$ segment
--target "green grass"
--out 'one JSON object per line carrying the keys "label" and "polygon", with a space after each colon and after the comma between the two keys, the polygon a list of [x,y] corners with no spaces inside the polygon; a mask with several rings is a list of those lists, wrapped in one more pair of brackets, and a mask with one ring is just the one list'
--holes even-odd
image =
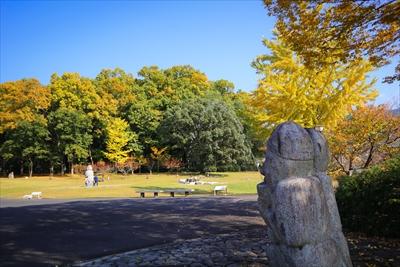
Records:
{"label": "green grass", "polygon": [[[190,188],[195,190],[194,194],[212,194],[215,185],[186,185],[178,183],[179,179],[191,177],[190,175],[180,174],[179,176],[170,174],[149,174],[121,176],[121,175],[110,174],[110,179],[99,183],[99,187],[87,188],[84,187],[84,176],[80,175],[66,176],[62,177],[58,176],[51,178],[47,176],[35,176],[29,179],[21,178],[10,179],[6,178],[0,178],[0,197],[5,198],[22,198],[22,196],[35,191],[41,191],[44,198],[58,198],[62,199],[71,198],[114,197],[137,197],[140,195],[136,191],[143,189],[163,189]],[[262,176],[257,172],[232,172],[230,173],[216,173],[209,177],[205,177],[200,180],[207,181],[220,182],[216,185],[228,185],[228,194],[256,194],[256,184],[262,181]],[[165,196],[168,194],[160,194],[160,196]]]}

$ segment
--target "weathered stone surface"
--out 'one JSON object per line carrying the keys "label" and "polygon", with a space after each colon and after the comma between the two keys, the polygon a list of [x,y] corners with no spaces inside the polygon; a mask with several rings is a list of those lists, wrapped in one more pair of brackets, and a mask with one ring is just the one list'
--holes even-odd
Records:
{"label": "weathered stone surface", "polygon": [[291,121],[278,126],[269,139],[265,160],[262,171],[265,177],[264,182],[257,186],[259,209],[261,214],[268,226],[268,233],[273,243],[266,252],[270,260],[271,266],[295,267],[310,266],[345,267],[352,266],[347,245],[342,232],[341,225],[330,177],[325,174],[329,160],[329,152],[325,138],[321,133],[313,129],[304,129]]}
{"label": "weathered stone surface", "polygon": [[326,172],[328,167],[329,161],[329,151],[326,139],[325,138],[322,133],[314,129],[307,129],[312,141],[314,150],[314,168],[316,172]]}
{"label": "weathered stone surface", "polygon": [[276,155],[285,159],[294,160],[313,160],[313,145],[310,137],[306,130],[301,127],[293,122],[287,122],[278,126],[276,130],[273,133],[268,141],[268,152]]}
{"label": "weathered stone surface", "polygon": [[277,199],[275,211],[280,232],[283,236],[286,244],[290,246],[299,247],[303,246],[309,243],[316,243],[321,242],[326,234],[329,216],[321,184],[318,179],[311,177],[306,178],[296,177],[292,177],[282,181],[276,186],[275,199]]}
{"label": "weathered stone surface", "polygon": [[331,178],[327,175],[323,173],[319,173],[318,172],[317,177],[321,183],[322,187],[329,213],[329,221],[332,228],[336,231],[342,231],[342,226],[340,221],[340,217],[335,197],[333,189],[332,184]]}
{"label": "weathered stone surface", "polygon": [[298,161],[292,160],[288,160],[273,154],[267,152],[263,166],[263,171],[266,178],[266,183],[270,182],[273,187],[277,185],[278,182],[284,179],[294,176],[300,177],[311,176],[314,172],[314,162],[311,160],[304,160]]}

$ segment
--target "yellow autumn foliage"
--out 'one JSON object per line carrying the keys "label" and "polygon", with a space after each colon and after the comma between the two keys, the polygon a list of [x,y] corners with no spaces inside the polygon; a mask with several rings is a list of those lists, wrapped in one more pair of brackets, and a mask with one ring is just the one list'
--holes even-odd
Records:
{"label": "yellow autumn foliage", "polygon": [[50,92],[47,86],[42,86],[38,80],[34,79],[23,79],[21,80],[7,82],[0,84],[0,134],[9,129],[14,129],[20,121],[26,121],[31,122],[36,121],[44,124],[47,123],[43,114],[50,104]]}
{"label": "yellow autumn foliage", "polygon": [[252,65],[262,77],[259,81],[258,87],[251,95],[247,102],[256,119],[267,133],[276,125],[285,121],[294,121],[305,127],[313,127],[320,125],[330,128],[335,126],[338,121],[351,111],[352,107],[358,107],[377,96],[377,92],[373,87],[375,80],[367,82],[367,73],[374,69],[368,61],[356,61],[345,65],[334,63],[335,57],[330,58],[332,63],[318,68],[311,68],[303,64],[301,59],[283,43],[278,32],[276,40],[264,40],[264,45],[272,52],[268,55],[262,55],[256,58]]}
{"label": "yellow autumn foliage", "polygon": [[128,123],[124,120],[119,118],[114,118],[109,121],[106,129],[107,135],[107,139],[106,146],[107,150],[104,154],[111,162],[120,163],[124,163],[129,157],[130,152],[132,152],[132,149],[128,148],[128,143],[132,140],[136,138],[133,133],[129,131],[129,127]]}

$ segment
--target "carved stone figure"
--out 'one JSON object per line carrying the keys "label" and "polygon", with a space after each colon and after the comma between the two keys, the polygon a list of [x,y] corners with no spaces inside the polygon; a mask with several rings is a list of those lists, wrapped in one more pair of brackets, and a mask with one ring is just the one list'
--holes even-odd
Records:
{"label": "carved stone figure", "polygon": [[85,173],[85,183],[86,187],[92,187],[94,183],[94,174],[93,169],[91,165],[89,165],[88,164],[87,169]]}
{"label": "carved stone figure", "polygon": [[268,234],[273,242],[267,251],[271,266],[288,267],[347,267],[352,266],[347,243],[342,232],[342,228],[330,177],[326,173],[329,160],[329,153],[326,141],[322,133],[314,129],[305,129],[293,122],[285,122],[277,127],[268,141],[264,164],[261,171],[265,177],[264,182],[257,185],[259,210],[268,227]]}

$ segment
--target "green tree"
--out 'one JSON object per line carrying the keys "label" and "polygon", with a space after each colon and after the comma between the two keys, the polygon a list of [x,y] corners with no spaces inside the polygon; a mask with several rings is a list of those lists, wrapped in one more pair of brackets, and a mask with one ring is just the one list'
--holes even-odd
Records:
{"label": "green tree", "polygon": [[195,97],[196,96],[204,96],[211,88],[211,84],[206,75],[198,70],[195,69],[189,65],[184,65],[182,66],[174,66],[164,71],[166,77],[168,82],[168,87],[172,89],[177,99],[177,100],[181,100]]}
{"label": "green tree", "polygon": [[225,94],[234,93],[235,85],[231,82],[227,80],[219,79],[221,80],[219,80],[212,82],[213,91],[214,90],[215,90],[219,92],[223,95]]}
{"label": "green tree", "polygon": [[135,79],[132,74],[126,73],[123,69],[117,68],[112,70],[110,69],[103,69],[96,77],[94,82],[97,92],[102,99],[101,103],[101,109],[107,110],[105,111],[112,116],[119,116],[121,112],[125,112],[127,106],[132,102],[136,101],[136,90],[137,85]]}
{"label": "green tree", "polygon": [[64,73],[61,77],[56,74],[52,75],[49,87],[51,91],[52,103],[51,103],[53,111],[59,108],[64,108],[77,110],[85,112],[90,118],[98,118],[102,117],[100,106],[100,98],[96,91],[94,84],[90,79],[81,77],[79,73]]}
{"label": "green tree", "polygon": [[[117,107],[115,106],[117,102],[108,92],[104,87],[102,83],[93,81],[92,80],[81,76],[77,73],[65,73],[59,77],[56,73],[52,75],[49,87],[51,91],[51,97],[52,99],[50,111],[53,112],[61,108],[67,109],[80,112],[85,113],[91,124],[91,129],[90,131],[92,139],[89,149],[89,156],[93,164],[93,153],[98,161],[102,156],[101,150],[104,150],[105,146],[105,129],[108,119],[112,117],[117,111]],[[113,88],[112,87],[111,91],[118,90]],[[105,78],[108,75],[104,74]]]}
{"label": "green tree", "polygon": [[235,170],[245,169],[252,164],[252,154],[244,135],[242,126],[240,122],[233,111],[227,107],[222,100],[214,98],[198,98],[185,101],[167,111],[167,112],[160,128],[161,137],[164,144],[170,148],[170,154],[178,159],[182,159],[188,169],[198,171]]}
{"label": "green tree", "polygon": [[400,157],[398,156],[387,160],[364,171],[356,175],[340,177],[339,184],[336,193],[336,199],[343,227],[349,231],[353,231],[362,232],[371,236],[384,236],[392,238],[400,238],[400,212],[400,196],[399,192],[400,184]]}
{"label": "green tree", "polygon": [[66,158],[70,166],[70,171],[72,175],[74,172],[73,165],[77,162],[85,162],[89,156],[89,148],[92,143],[93,138],[92,135],[92,124],[90,118],[84,112],[65,108],[60,108],[49,114],[49,129],[51,133],[52,141],[52,148],[53,157],[58,158],[61,166],[62,175],[64,170],[64,157]]}
{"label": "green tree", "polygon": [[163,118],[166,111],[181,101],[194,98],[200,95],[206,94],[211,88],[211,83],[205,74],[188,65],[183,66],[174,66],[164,70],[160,69],[156,66],[145,67],[140,70],[136,82],[138,86],[135,89],[136,100],[130,103],[123,118],[128,121],[132,131],[138,134],[139,141],[144,147],[144,153],[151,163],[151,146],[159,147],[159,136],[157,130]]}
{"label": "green tree", "polygon": [[93,153],[93,157],[98,160],[104,157],[104,152],[106,149],[106,144],[107,134],[106,129],[110,119],[117,117],[128,119],[128,115],[131,105],[138,102],[138,86],[135,79],[132,74],[127,73],[123,70],[119,68],[115,69],[103,69],[95,78],[94,83],[96,91],[100,98],[100,99],[96,105],[96,109],[98,109],[101,116],[98,120],[93,120],[95,134],[92,147]]}
{"label": "green tree", "polygon": [[252,94],[248,92],[239,92],[232,95],[231,101],[233,102],[233,107],[243,127],[244,134],[246,135],[246,140],[251,143],[252,153],[258,158],[263,158],[265,153],[265,142],[267,137],[265,129],[261,123],[257,119],[254,113],[254,107],[250,106]]}
{"label": "green tree", "polygon": [[15,159],[20,162],[20,174],[23,174],[24,161],[28,163],[29,171],[29,176],[32,177],[35,161],[46,159],[49,153],[47,143],[50,138],[46,125],[39,122],[19,121],[14,129],[7,131],[5,135],[5,141],[0,146],[0,153],[5,160]]}

